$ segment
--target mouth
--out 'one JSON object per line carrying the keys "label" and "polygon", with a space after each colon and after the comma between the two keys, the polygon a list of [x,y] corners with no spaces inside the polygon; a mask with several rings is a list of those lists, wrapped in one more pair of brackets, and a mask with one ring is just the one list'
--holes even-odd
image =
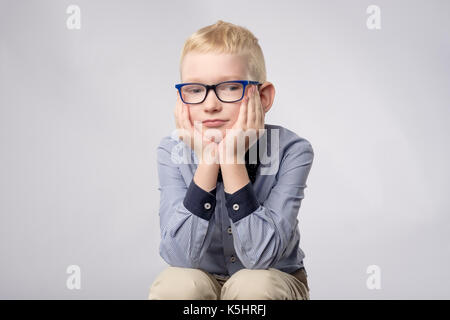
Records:
{"label": "mouth", "polygon": [[219,127],[223,125],[228,121],[226,120],[214,119],[212,120],[207,120],[203,121],[203,125],[207,127]]}

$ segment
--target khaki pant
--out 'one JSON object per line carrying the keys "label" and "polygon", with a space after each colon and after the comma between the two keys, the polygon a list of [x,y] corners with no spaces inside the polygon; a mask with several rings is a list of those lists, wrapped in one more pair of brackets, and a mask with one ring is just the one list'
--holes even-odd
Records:
{"label": "khaki pant", "polygon": [[172,267],[168,267],[160,273],[151,286],[148,298],[150,300],[309,300],[309,288],[307,282],[307,277],[304,269],[300,269],[292,274],[286,273],[274,268],[264,269],[242,269],[235,273],[228,280],[222,280],[203,270],[199,269]]}

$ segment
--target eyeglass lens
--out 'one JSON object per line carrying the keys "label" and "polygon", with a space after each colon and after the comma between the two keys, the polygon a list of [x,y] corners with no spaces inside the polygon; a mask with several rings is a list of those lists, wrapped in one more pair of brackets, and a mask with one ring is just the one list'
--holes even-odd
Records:
{"label": "eyeglass lens", "polygon": [[[229,82],[220,84],[216,87],[216,91],[219,98],[225,102],[233,102],[240,99],[243,94],[243,84],[238,82]],[[187,103],[198,103],[202,101],[205,97],[206,93],[206,89],[204,86],[196,84],[192,84],[188,85],[184,85],[181,89],[183,100]]]}

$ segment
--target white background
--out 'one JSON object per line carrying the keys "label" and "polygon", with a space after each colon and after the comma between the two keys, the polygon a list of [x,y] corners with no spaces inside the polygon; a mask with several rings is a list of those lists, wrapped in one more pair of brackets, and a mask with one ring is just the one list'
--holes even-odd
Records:
{"label": "white background", "polygon": [[[449,1],[60,1],[10,1],[0,0],[0,299],[80,299],[146,299],[152,280],[168,265],[159,257],[158,180],[156,166],[156,148],[160,140],[174,129],[175,83],[179,82],[179,59],[184,41],[193,32],[220,19],[249,28],[259,40],[265,56],[268,79],[276,88],[275,102],[266,117],[266,123],[282,125],[310,141],[316,153],[299,215],[301,239],[312,299],[450,299],[449,143],[450,31]],[[81,8],[81,30],[68,30],[66,8],[73,3]],[[78,265],[81,269],[81,290],[69,290],[66,286],[68,265]],[[366,25],[368,5],[378,5],[381,10],[381,30],[369,30]],[[369,290],[366,284],[370,264],[381,267],[381,290]]]}

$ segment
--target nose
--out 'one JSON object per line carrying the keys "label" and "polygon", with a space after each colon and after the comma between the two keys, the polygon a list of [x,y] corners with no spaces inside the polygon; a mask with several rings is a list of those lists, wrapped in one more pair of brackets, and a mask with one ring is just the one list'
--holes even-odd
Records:
{"label": "nose", "polygon": [[211,88],[208,92],[206,97],[203,103],[204,109],[207,112],[221,111],[222,107],[222,103],[221,102],[217,97],[213,89]]}

